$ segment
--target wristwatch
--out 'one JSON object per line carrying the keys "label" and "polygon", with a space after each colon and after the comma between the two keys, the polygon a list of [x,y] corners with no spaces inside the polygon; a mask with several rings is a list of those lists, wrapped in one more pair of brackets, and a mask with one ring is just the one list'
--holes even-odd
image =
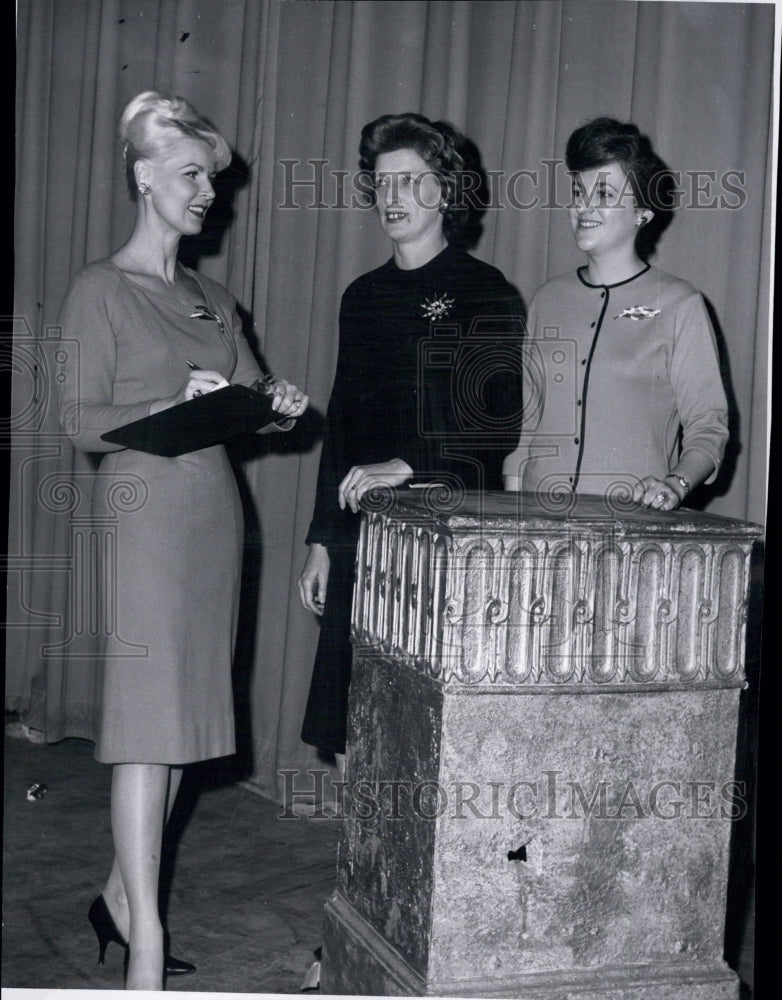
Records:
{"label": "wristwatch", "polygon": [[684,492],[682,496],[686,496],[690,492],[691,488],[689,481],[685,478],[677,474],[670,474],[663,478],[668,479],[672,479],[676,480],[681,487]]}

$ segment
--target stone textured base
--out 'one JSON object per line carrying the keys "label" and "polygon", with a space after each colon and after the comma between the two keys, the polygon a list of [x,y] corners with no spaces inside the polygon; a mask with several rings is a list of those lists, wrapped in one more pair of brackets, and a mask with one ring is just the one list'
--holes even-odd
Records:
{"label": "stone textured base", "polygon": [[722,959],[731,825],[745,810],[744,789],[734,781],[735,739],[743,667],[748,569],[756,527],[686,511],[670,516],[642,510],[608,510],[600,498],[579,498],[576,509],[557,512],[539,497],[471,493],[443,513],[414,492],[363,518],[353,609],[354,658],[350,694],[346,783],[335,894],[327,907],[322,989],[336,994],[538,998],[552,1000],[736,1000],[740,983]]}
{"label": "stone textured base", "polygon": [[362,995],[383,996],[503,997],[519,1000],[738,1000],[740,987],[737,976],[722,963],[710,963],[648,967],[628,966],[597,969],[571,970],[494,979],[446,980],[428,983],[336,892],[327,904],[320,986],[321,992],[336,995],[352,995],[356,982],[362,982]]}
{"label": "stone textured base", "polygon": [[719,690],[617,694],[521,694],[450,691],[381,655],[355,657],[351,693],[351,738],[336,893],[329,905],[322,980],[325,991],[344,994],[536,997],[555,1000],[713,1000],[737,996],[738,980],[721,961],[731,818],[742,803],[734,801],[732,743],[738,692]]}

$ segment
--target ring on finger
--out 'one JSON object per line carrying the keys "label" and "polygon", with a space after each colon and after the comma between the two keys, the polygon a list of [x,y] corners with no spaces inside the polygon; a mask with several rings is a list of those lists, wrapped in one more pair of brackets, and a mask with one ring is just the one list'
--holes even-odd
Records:
{"label": "ring on finger", "polygon": [[668,499],[667,495],[663,492],[659,492],[655,497],[653,503],[659,505],[657,506],[662,506]]}

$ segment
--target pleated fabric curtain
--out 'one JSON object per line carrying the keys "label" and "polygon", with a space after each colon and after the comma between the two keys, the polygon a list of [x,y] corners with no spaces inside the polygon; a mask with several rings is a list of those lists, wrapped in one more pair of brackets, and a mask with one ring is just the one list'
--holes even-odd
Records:
{"label": "pleated fabric curtain", "polygon": [[492,178],[493,197],[474,253],[501,268],[527,301],[543,281],[580,263],[563,207],[570,186],[561,162],[568,133],[586,119],[602,113],[636,121],[681,179],[683,205],[661,242],[654,263],[693,282],[704,293],[715,316],[732,407],[733,442],[722,476],[701,500],[712,512],[763,521],[767,475],[770,231],[775,6],[770,4],[620,2],[616,0],[449,2],[285,2],[270,0],[19,0],[18,34],[15,347],[12,427],[6,704],[49,740],[93,735],[99,695],[95,647],[101,629],[111,627],[110,582],[91,577],[89,500],[94,464],[63,440],[53,406],[52,364],[55,353],[72,349],[57,338],[56,315],[71,273],[122,244],[133,222],[115,130],[121,108],[137,92],[150,88],[183,94],[214,122],[235,148],[234,165],[222,175],[213,225],[200,242],[182,249],[187,260],[229,287],[245,312],[248,336],[271,369],[306,387],[314,410],[295,432],[237,450],[235,457],[248,518],[244,595],[236,671],[237,714],[246,776],[267,795],[279,796],[279,770],[323,768],[324,762],[298,738],[317,637],[317,623],[299,606],[296,581],[307,552],[303,543],[311,514],[323,419],[336,363],[338,299],[350,280],[386,259],[390,252],[372,212],[352,205],[360,127],[380,114],[412,110],[452,121],[473,139]]}

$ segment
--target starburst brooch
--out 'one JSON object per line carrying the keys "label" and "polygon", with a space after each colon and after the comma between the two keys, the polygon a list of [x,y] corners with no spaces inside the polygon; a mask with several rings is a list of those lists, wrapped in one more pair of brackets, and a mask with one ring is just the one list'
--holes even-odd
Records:
{"label": "starburst brooch", "polygon": [[422,313],[424,317],[431,321],[439,320],[448,316],[455,300],[444,294],[443,295],[426,298],[421,304]]}
{"label": "starburst brooch", "polygon": [[614,319],[627,318],[636,321],[646,318],[651,318],[659,314],[661,310],[638,305],[623,310],[621,313],[614,317]]}

